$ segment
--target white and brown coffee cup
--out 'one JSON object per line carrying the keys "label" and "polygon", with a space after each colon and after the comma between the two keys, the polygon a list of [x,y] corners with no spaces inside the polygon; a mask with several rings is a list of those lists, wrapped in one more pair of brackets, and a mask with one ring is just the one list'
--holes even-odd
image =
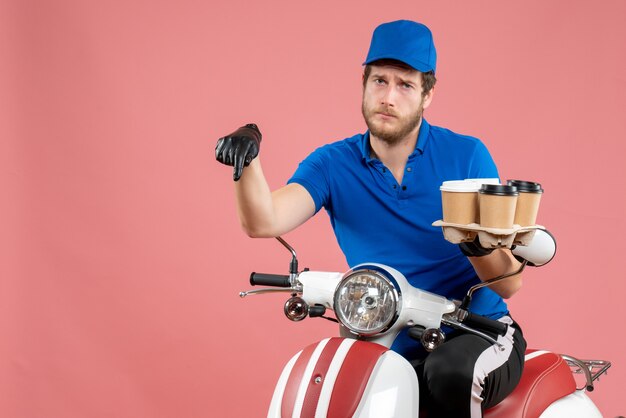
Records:
{"label": "white and brown coffee cup", "polygon": [[453,180],[443,182],[440,188],[442,199],[443,221],[446,222],[465,225],[478,222],[478,192],[480,185],[472,181],[466,180]]}

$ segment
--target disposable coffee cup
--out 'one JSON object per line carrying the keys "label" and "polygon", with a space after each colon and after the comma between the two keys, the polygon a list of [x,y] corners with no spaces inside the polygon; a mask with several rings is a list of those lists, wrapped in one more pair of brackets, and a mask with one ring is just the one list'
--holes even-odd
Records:
{"label": "disposable coffee cup", "polygon": [[478,223],[478,191],[480,186],[471,181],[460,180],[444,181],[440,188],[442,198],[443,220],[445,222],[460,224]]}
{"label": "disposable coffee cup", "polygon": [[509,229],[513,227],[516,210],[517,199],[519,194],[515,186],[483,184],[479,190],[480,226],[491,228]]}
{"label": "disposable coffee cup", "polygon": [[479,188],[484,184],[493,184],[497,185],[501,184],[499,178],[469,178],[464,180],[469,181],[471,181],[478,184]]}
{"label": "disposable coffee cup", "polygon": [[543,190],[540,184],[534,182],[519,180],[507,180],[508,185],[514,186],[518,189],[519,195],[516,208],[514,223],[523,226],[531,226],[535,225]]}

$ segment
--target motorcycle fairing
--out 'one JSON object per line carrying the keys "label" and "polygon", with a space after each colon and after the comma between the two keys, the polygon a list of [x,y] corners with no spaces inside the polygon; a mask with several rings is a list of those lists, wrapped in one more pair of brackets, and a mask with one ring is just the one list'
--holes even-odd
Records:
{"label": "motorcycle fairing", "polygon": [[[272,418],[287,417],[313,418],[318,417],[341,418],[351,417],[368,418],[394,417],[403,416],[412,417],[416,416],[418,407],[418,392],[417,379],[413,369],[407,361],[396,353],[378,344],[341,338],[330,338],[308,346],[291,359],[283,371],[273,396],[268,416]],[[384,411],[380,410],[382,404]]]}

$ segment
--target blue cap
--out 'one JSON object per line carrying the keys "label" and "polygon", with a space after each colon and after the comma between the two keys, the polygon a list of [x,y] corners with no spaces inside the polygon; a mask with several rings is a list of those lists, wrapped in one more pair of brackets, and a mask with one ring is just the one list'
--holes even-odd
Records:
{"label": "blue cap", "polygon": [[431,31],[424,25],[416,22],[405,20],[400,20],[379,25],[374,31],[367,58],[363,64],[366,65],[378,60],[385,59],[391,59],[400,61],[421,72],[435,71],[436,65],[436,52]]}

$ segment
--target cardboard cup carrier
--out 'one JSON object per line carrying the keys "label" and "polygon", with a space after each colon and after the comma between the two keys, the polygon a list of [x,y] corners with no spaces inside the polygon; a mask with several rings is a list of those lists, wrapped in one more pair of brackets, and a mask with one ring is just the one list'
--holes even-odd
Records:
{"label": "cardboard cup carrier", "polygon": [[519,180],[508,180],[507,184],[516,187],[519,193],[516,209],[514,223],[521,226],[530,226],[535,225],[538,211],[543,190],[540,184],[534,182]]}
{"label": "cardboard cup carrier", "polygon": [[519,192],[515,186],[505,185],[483,184],[479,190],[479,218],[481,227],[494,228],[509,229],[513,227],[516,213],[516,208]]}

